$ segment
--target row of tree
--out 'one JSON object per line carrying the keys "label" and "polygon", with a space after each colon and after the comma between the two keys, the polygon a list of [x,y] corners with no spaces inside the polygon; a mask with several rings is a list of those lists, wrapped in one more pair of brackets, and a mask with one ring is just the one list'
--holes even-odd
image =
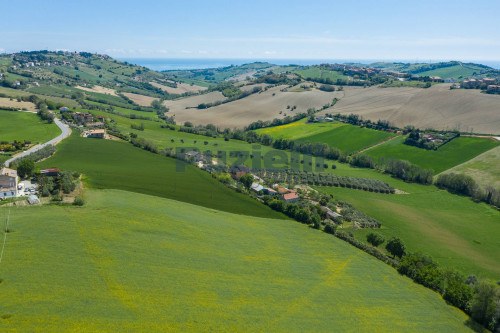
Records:
{"label": "row of tree", "polygon": [[[401,179],[408,182],[413,182],[423,184],[432,184],[434,171],[429,169],[424,169],[407,161],[390,158],[380,157],[376,163],[372,156],[361,154],[352,156],[344,157],[347,162],[356,167],[370,168],[379,170],[390,174],[397,178]],[[339,160],[343,161],[343,157]]]}
{"label": "row of tree", "polygon": [[381,193],[394,193],[395,189],[388,184],[377,179],[371,179],[345,176],[341,176],[329,173],[321,173],[296,170],[270,169],[261,169],[259,170],[252,170],[255,174],[269,183],[284,183],[292,185],[295,184],[305,184],[323,186],[332,186],[349,188]]}
{"label": "row of tree", "polygon": [[436,180],[435,185],[441,188],[446,189],[450,192],[469,196],[476,200],[485,202],[500,208],[500,190],[489,186],[481,188],[471,176],[463,174],[449,173],[445,174],[440,174]]}
{"label": "row of tree", "polygon": [[451,269],[443,269],[429,256],[418,253],[404,255],[401,260],[398,268],[398,272],[411,278],[416,282],[436,291],[441,294],[446,301],[459,308],[471,316],[475,320],[487,328],[495,332],[500,329],[500,288],[492,282],[485,280],[479,280],[474,276],[466,277],[458,271]]}

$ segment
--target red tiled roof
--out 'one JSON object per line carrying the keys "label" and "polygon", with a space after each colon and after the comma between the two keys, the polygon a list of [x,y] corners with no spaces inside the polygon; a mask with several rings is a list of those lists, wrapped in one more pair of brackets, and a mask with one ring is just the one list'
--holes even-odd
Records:
{"label": "red tiled roof", "polygon": [[286,200],[298,199],[298,197],[296,193],[288,193],[283,195],[283,199]]}
{"label": "red tiled roof", "polygon": [[50,173],[59,172],[59,169],[57,168],[48,168],[44,169],[40,169],[40,172],[43,173]]}

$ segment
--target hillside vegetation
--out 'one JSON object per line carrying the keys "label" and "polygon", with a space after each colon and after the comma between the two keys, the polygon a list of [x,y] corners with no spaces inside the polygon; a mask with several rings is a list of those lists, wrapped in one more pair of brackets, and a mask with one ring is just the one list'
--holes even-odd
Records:
{"label": "hillside vegetation", "polygon": [[85,183],[92,188],[104,188],[119,189],[164,197],[187,202],[206,207],[253,216],[284,218],[281,214],[275,213],[265,206],[258,202],[223,186],[208,174],[195,167],[174,159],[150,153],[136,148],[129,143],[112,141],[81,138],[76,133],[59,145],[57,153],[52,157],[38,164],[39,168],[50,167],[58,167],[63,169],[81,172],[85,174]]}
{"label": "hillside vegetation", "polygon": [[14,208],[11,213],[11,230],[2,263],[1,330],[129,331],[134,330],[163,331],[278,331],[301,332],[305,330],[330,331],[338,330],[407,332],[414,331],[469,332],[466,315],[449,306],[435,293],[401,276],[393,269],[338,239],[291,221],[246,217],[191,205],[176,201],[116,190],[91,191],[86,194],[87,204],[81,208],[49,206]]}
{"label": "hillside vegetation", "polygon": [[484,152],[496,147],[500,144],[499,142],[489,139],[469,137],[460,137],[452,140],[448,143],[435,150],[428,150],[403,144],[406,137],[402,136],[366,151],[366,153],[376,159],[380,157],[393,158],[407,160],[425,169],[431,169],[438,173],[465,162]]}
{"label": "hillside vegetation", "polygon": [[[433,186],[428,186],[425,191],[391,196],[342,188],[318,188],[321,192],[331,194],[338,200],[347,201],[366,214],[376,219],[382,223],[382,228],[376,231],[388,239],[393,236],[400,237],[406,244],[409,252],[420,252],[430,255],[445,267],[453,267],[461,271],[467,276],[471,274],[488,277],[497,280],[500,276],[500,267],[497,263],[500,256],[499,232],[500,212],[494,208],[485,204],[478,204],[468,198],[450,194],[443,190],[438,190]],[[370,230],[350,230],[355,236],[364,241]]]}

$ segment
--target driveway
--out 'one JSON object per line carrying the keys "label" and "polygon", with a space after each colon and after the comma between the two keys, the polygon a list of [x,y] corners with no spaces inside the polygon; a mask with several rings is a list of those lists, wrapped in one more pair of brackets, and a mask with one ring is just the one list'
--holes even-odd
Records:
{"label": "driveway", "polygon": [[66,124],[62,123],[59,119],[55,118],[54,117],[54,121],[56,125],[60,128],[62,132],[60,135],[53,139],[45,143],[36,146],[13,157],[5,162],[5,167],[9,167],[10,163],[18,159],[25,157],[30,154],[44,148],[45,147],[49,145],[55,145],[67,137],[71,134],[71,130],[69,126]]}

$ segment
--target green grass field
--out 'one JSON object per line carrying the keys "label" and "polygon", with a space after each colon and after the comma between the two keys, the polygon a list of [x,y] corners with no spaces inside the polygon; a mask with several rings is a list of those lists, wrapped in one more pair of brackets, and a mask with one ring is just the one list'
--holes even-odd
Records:
{"label": "green grass field", "polygon": [[[366,214],[382,222],[382,228],[377,231],[384,235],[387,239],[393,236],[399,237],[407,244],[409,251],[419,251],[432,256],[445,266],[453,267],[462,271],[466,274],[473,274],[490,277],[497,281],[500,277],[500,267],[497,262],[500,255],[500,212],[485,204],[475,203],[469,198],[450,194],[433,186],[427,186],[427,192],[420,192],[397,195],[385,195],[342,188],[319,188],[322,192],[334,195],[334,199],[347,201]],[[351,230],[356,236],[365,241],[366,234],[372,230]]]}
{"label": "green grass field", "polygon": [[418,73],[418,75],[423,76],[438,76],[443,79],[450,78],[465,78],[469,76],[472,76],[475,72],[479,72],[479,68],[475,69],[475,68],[464,67],[460,65],[454,65],[456,66],[445,67],[433,70]]}
{"label": "green grass field", "polygon": [[396,135],[392,133],[365,128],[337,122],[319,123],[307,123],[307,119],[303,119],[289,124],[279,126],[260,129],[255,132],[261,134],[268,134],[276,138],[282,138],[303,141],[326,143],[331,146],[339,149],[344,152],[351,153],[369,147]]}
{"label": "green grass field", "polygon": [[394,136],[395,134],[393,133],[366,128],[362,128],[355,126],[346,124],[329,131],[305,137],[299,140],[305,141],[325,143],[333,147],[340,149],[342,152],[351,153],[367,148]]}
{"label": "green grass field", "polygon": [[[75,131],[71,136],[59,144],[56,154],[52,157],[38,164],[37,167],[54,167],[81,172],[85,175],[85,182],[92,188],[109,188],[126,190],[174,199],[212,208],[245,215],[284,218],[284,216],[273,211],[259,202],[225,187],[205,172],[177,160],[148,152],[135,147],[129,143],[105,140],[82,138],[77,135]],[[185,171],[181,172],[176,171],[177,163],[185,167]]]}
{"label": "green grass field", "polygon": [[402,136],[367,151],[365,153],[375,158],[381,157],[394,158],[409,161],[426,169],[433,169],[435,173],[439,173],[452,167],[465,162],[484,152],[489,150],[499,145],[499,143],[492,140],[479,138],[465,137],[461,137],[454,139],[437,150],[427,150],[403,144],[406,137]]}
{"label": "green grass field", "polygon": [[[115,190],[89,190],[86,195],[87,204],[81,208],[49,206],[12,208],[10,228],[1,268],[0,303],[0,330],[7,331],[200,331],[234,332],[238,331],[289,332],[319,331],[394,332],[465,332],[472,331],[466,326],[467,316],[444,302],[439,295],[401,276],[392,268],[334,237],[292,221],[258,218],[236,215],[161,198]],[[4,221],[7,210],[0,207],[0,218]]]}
{"label": "green grass field", "polygon": [[348,80],[348,77],[339,73],[335,71],[333,71],[321,69],[317,67],[312,67],[305,69],[295,70],[294,72],[301,75],[305,78],[320,79],[318,78],[325,79],[330,78],[335,84],[337,80],[338,79]]}
{"label": "green grass field", "polygon": [[478,184],[484,187],[491,186],[495,188],[500,188],[500,145],[464,163],[450,169],[445,172],[464,173],[473,177]]}
{"label": "green grass field", "polygon": [[49,124],[46,122],[41,120],[36,114],[24,112],[20,112],[0,110],[0,141],[4,141],[11,142],[15,140],[23,141],[24,140],[30,141],[33,143],[40,142],[40,143],[48,141],[58,136],[61,132],[57,125],[53,124]]}

